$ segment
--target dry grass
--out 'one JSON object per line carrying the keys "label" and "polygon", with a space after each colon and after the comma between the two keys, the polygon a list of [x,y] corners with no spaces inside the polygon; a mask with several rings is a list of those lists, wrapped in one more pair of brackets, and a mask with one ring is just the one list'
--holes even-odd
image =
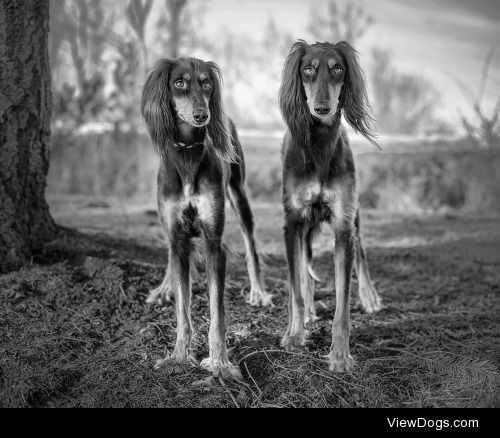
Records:
{"label": "dry grass", "polygon": [[[0,407],[413,407],[498,407],[500,350],[499,295],[500,230],[497,219],[439,218],[393,218],[367,214],[365,225],[373,278],[385,300],[386,309],[375,316],[364,315],[354,297],[352,304],[352,350],[358,364],[353,374],[331,374],[323,357],[329,350],[335,298],[328,283],[318,287],[316,302],[321,319],[312,334],[312,347],[289,354],[278,345],[286,324],[286,264],[281,250],[280,212],[268,205],[256,208],[263,251],[266,255],[265,277],[268,288],[275,296],[276,308],[269,310],[250,309],[244,302],[243,294],[249,291],[243,259],[231,260],[227,284],[228,341],[233,361],[240,365],[245,381],[242,385],[214,380],[202,370],[193,368],[178,376],[152,370],[153,363],[173,350],[175,323],[173,308],[147,307],[144,301],[148,290],[162,281],[164,250],[150,236],[158,234],[160,229],[143,213],[125,215],[105,209],[72,211],[53,204],[56,217],[65,225],[108,228],[108,234],[69,233],[45,249],[29,267],[0,279]],[[194,282],[193,318],[196,331],[196,354],[200,360],[207,354],[208,306],[203,275]],[[320,243],[317,271],[331,282],[330,255]],[[416,246],[396,244],[409,236],[413,238],[431,236],[431,242]],[[229,218],[228,234],[240,250],[234,219]],[[473,225],[485,231],[485,235],[467,235]]]}

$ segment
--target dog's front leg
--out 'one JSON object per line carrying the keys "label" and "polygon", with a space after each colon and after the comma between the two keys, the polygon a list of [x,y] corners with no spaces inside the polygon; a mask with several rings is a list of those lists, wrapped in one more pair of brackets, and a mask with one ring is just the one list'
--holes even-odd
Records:
{"label": "dog's front leg", "polygon": [[240,369],[229,361],[226,345],[226,324],[224,308],[224,285],[226,274],[226,256],[221,243],[222,227],[211,224],[204,224],[207,265],[208,289],[210,301],[210,327],[208,335],[209,348],[210,352],[208,357],[201,362],[201,366],[211,373],[216,377],[221,377],[225,379],[243,380]]}
{"label": "dog's front leg", "polygon": [[319,319],[316,313],[314,298],[315,282],[311,265],[312,255],[312,231],[309,229],[304,232],[302,236],[302,242],[300,263],[301,269],[301,286],[305,304],[305,325],[308,329],[315,324]]}
{"label": "dog's front leg", "polygon": [[289,321],[287,330],[281,342],[282,346],[288,350],[291,350],[297,347],[304,346],[307,342],[307,332],[304,325],[305,323],[304,298],[301,289],[301,263],[303,239],[304,225],[295,221],[288,219],[286,223],[284,233],[289,271],[289,302],[288,306],[289,312]]}
{"label": "dog's front leg", "polygon": [[336,310],[332,330],[332,345],[330,354],[328,356],[331,370],[340,372],[349,371],[354,367],[354,361],[350,354],[349,344],[350,324],[350,283],[354,254],[354,250],[353,239],[354,235],[353,228],[350,224],[343,224],[336,227],[335,234],[335,252],[334,250],[335,265]]}
{"label": "dog's front leg", "polygon": [[201,362],[201,366],[212,373],[216,377],[220,377],[228,379],[242,380],[241,372],[238,367],[231,364],[228,357],[226,345],[226,335],[224,301],[224,289],[226,262],[226,256],[222,248],[220,240],[211,241],[207,238],[207,269],[210,309],[209,350],[209,357]]}
{"label": "dog's front leg", "polygon": [[192,341],[191,302],[191,290],[190,267],[189,261],[190,255],[190,243],[188,238],[177,235],[177,239],[171,247],[169,251],[169,258],[171,287],[175,294],[177,326],[176,337],[176,344],[173,354],[168,358],[157,362],[156,368],[164,367],[168,369],[173,373],[183,372],[186,366],[197,366],[198,364],[193,354],[191,345]]}

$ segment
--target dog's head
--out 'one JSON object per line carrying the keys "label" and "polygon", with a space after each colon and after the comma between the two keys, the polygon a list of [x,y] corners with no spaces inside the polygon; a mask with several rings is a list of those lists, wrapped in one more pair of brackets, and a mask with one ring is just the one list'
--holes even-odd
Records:
{"label": "dog's head", "polygon": [[206,129],[215,150],[219,157],[227,161],[234,161],[234,152],[231,140],[230,127],[222,106],[221,89],[222,76],[219,68],[214,62],[205,62],[195,58],[181,58],[176,60],[166,59],[160,60],[148,75],[143,91],[141,105],[141,112],[153,141],[160,153],[175,136],[175,132],[181,124],[185,124],[194,129]]}
{"label": "dog's head", "polygon": [[372,115],[367,95],[364,75],[359,64],[357,53],[347,42],[307,44],[304,40],[299,40],[292,47],[285,64],[279,98],[282,114],[294,138],[302,144],[307,144],[309,140],[309,128],[314,118],[327,125],[333,124],[342,109],[346,120],[357,132],[365,136],[370,142],[377,145],[371,130]]}

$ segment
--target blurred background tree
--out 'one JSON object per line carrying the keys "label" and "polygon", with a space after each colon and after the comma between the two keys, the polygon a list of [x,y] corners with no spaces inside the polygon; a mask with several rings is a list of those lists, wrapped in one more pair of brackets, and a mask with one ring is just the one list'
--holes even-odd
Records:
{"label": "blurred background tree", "polygon": [[[137,37],[137,44],[141,47],[143,67],[149,66],[148,49],[146,38],[146,25],[153,6],[153,0],[130,0],[127,6],[126,11],[127,20],[130,26],[134,31]],[[127,56],[127,53],[123,54]]]}
{"label": "blurred background tree", "polygon": [[[226,28],[221,28],[221,35],[215,40],[206,38],[204,31],[205,4],[184,0],[130,0],[123,8],[110,0],[63,0],[52,6],[51,58],[55,77],[54,102],[55,123],[58,128],[71,130],[78,126],[91,122],[108,123],[116,129],[140,130],[142,125],[138,112],[138,100],[145,73],[157,58],[193,54],[218,61],[223,71],[225,86],[224,95],[228,111],[238,123],[249,128],[263,128],[284,129],[277,103],[277,96],[283,62],[295,37],[280,28],[271,16],[260,36],[236,34]],[[442,123],[436,121],[435,109],[439,101],[439,94],[426,79],[412,73],[398,71],[391,53],[383,48],[374,48],[371,55],[372,62],[369,67],[370,91],[380,132],[407,134],[443,129]],[[307,29],[313,40],[348,41],[355,46],[370,32],[375,20],[360,2],[353,0],[343,1],[331,0],[322,8],[312,9]]]}
{"label": "blurred background tree", "polygon": [[[369,91],[377,122],[377,129],[383,133],[412,135],[424,131],[429,132],[446,129],[445,124],[437,119],[435,109],[439,102],[439,94],[430,82],[420,76],[410,73],[398,71],[391,52],[384,48],[374,47],[372,51],[370,68],[365,68],[369,73]],[[321,8],[312,8],[308,30],[314,41],[347,41],[354,47],[358,47],[360,40],[365,37],[376,22],[374,17],[367,12],[363,4],[355,0],[348,0],[344,2],[332,0],[326,5],[326,10]]]}
{"label": "blurred background tree", "polygon": [[355,46],[375,22],[374,17],[366,12],[365,8],[359,1],[351,0],[344,2],[333,0],[326,5],[326,11],[322,8],[312,7],[310,21],[308,27],[308,31],[315,40],[320,42],[327,41],[346,41]]}
{"label": "blurred background tree", "polygon": [[177,58],[183,56],[190,56],[193,52],[202,53],[211,51],[212,45],[208,38],[204,37],[204,18],[206,10],[206,3],[196,3],[186,0],[161,0],[160,14],[154,29],[155,35],[154,53],[156,58]]}
{"label": "blurred background tree", "polygon": [[[281,71],[285,60],[291,47],[296,40],[290,32],[285,31],[278,26],[274,18],[270,17],[269,18],[262,36],[262,41],[256,59],[257,65],[265,67],[259,69],[260,73],[260,80],[267,85],[258,89],[259,94],[256,103],[259,113],[267,115],[264,125],[271,128],[278,129],[282,128],[283,124],[282,118],[278,103],[278,96],[281,80]],[[261,119],[256,121],[257,126],[262,123]],[[274,72],[269,75],[269,71]]]}
{"label": "blurred background tree", "polygon": [[371,101],[374,107],[377,120],[377,129],[384,133],[414,135],[423,132],[446,132],[449,128],[435,113],[440,100],[440,95],[433,85],[423,77],[410,73],[402,72],[397,69],[393,56],[389,50],[375,47],[372,51],[372,62],[369,71],[371,90]]}
{"label": "blurred background tree", "polygon": [[458,81],[464,93],[467,102],[471,105],[474,118],[465,116],[462,111],[460,114],[460,119],[469,139],[476,147],[485,148],[500,147],[500,93],[495,105],[489,111],[484,106],[484,99],[486,86],[489,78],[491,64],[496,50],[493,46],[488,52],[484,61],[480,83],[476,94],[469,87],[459,80]]}
{"label": "blurred background tree", "polygon": [[119,32],[120,14],[112,0],[83,0],[79,1],[67,0],[56,1],[51,0],[51,10],[50,55],[54,80],[54,121],[56,128],[72,130],[83,124],[98,120],[105,121],[111,109],[107,101],[106,89],[109,85],[111,72],[107,60],[113,50],[122,57],[126,54],[128,62],[135,62],[136,54],[130,55],[130,44]]}
{"label": "blurred background tree", "polygon": [[[262,155],[266,160],[249,166],[249,184],[254,194],[266,198],[278,196],[280,191],[279,144],[285,128],[277,100],[284,61],[294,41],[302,37],[309,42],[346,40],[360,51],[360,62],[367,75],[368,91],[377,121],[377,132],[386,136],[385,146],[396,138],[406,141],[431,134],[445,139],[444,144],[455,134],[452,127],[441,119],[441,93],[430,79],[419,71],[410,69],[377,39],[370,39],[378,25],[366,2],[358,0],[327,0],[315,3],[314,10],[300,4],[305,11],[303,28],[289,30],[286,24],[267,11],[267,21],[257,32],[242,32],[219,16],[218,4],[196,0],[130,0],[123,2],[108,0],[51,0],[50,52],[53,71],[54,113],[53,121],[54,135],[51,176],[52,186],[65,192],[101,195],[140,196],[152,200],[155,182],[153,176],[157,164],[139,113],[139,100],[146,73],[157,59],[164,57],[193,56],[217,62],[222,70],[224,81],[223,95],[227,112],[236,123],[249,151]],[[483,86],[476,95],[467,88],[468,102],[474,102],[472,110],[458,119],[468,137],[466,145],[480,145],[485,149],[498,142],[500,102],[489,112],[482,103],[492,55],[483,70]],[[257,145],[277,151],[273,162]],[[421,179],[427,181],[439,172],[422,172]],[[375,197],[370,195],[370,204],[376,205]],[[448,199],[464,199],[461,194]],[[246,20],[244,9],[240,20]],[[463,187],[459,183],[449,187]]]}

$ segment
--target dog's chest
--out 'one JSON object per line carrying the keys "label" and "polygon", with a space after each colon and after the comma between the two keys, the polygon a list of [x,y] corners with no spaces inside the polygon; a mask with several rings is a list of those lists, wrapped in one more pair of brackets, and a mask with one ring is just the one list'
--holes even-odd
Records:
{"label": "dog's chest", "polygon": [[169,221],[174,222],[179,222],[184,223],[189,221],[194,225],[199,221],[208,223],[212,220],[214,213],[214,195],[209,191],[195,192],[192,185],[186,184],[183,188],[182,194],[176,199],[169,199],[164,201],[164,210]]}
{"label": "dog's chest", "polygon": [[318,179],[308,179],[310,180],[294,181],[288,188],[289,197],[292,209],[306,220],[313,222],[321,222],[342,219],[347,215],[352,215],[356,208],[356,197],[353,185],[341,180],[333,182],[330,184],[321,183]]}

